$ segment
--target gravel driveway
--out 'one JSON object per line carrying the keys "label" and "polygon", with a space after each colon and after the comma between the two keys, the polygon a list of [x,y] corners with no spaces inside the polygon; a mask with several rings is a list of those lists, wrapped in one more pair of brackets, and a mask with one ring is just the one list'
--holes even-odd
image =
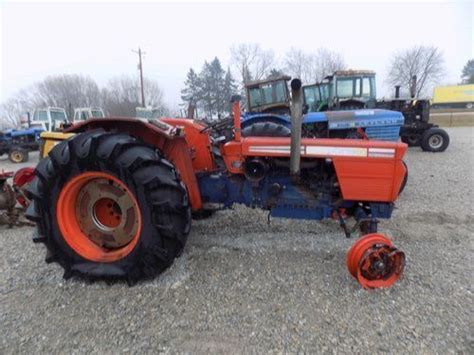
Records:
{"label": "gravel driveway", "polygon": [[[407,266],[404,278],[389,290],[365,291],[349,276],[345,264],[346,252],[354,240],[347,240],[335,221],[321,223],[273,219],[268,226],[265,212],[242,208],[218,213],[209,220],[195,221],[183,256],[160,278],[131,288],[123,284],[86,283],[76,279],[63,281],[61,268],[43,263],[45,248],[31,242],[33,227],[10,229],[0,226],[0,353],[52,353],[177,352],[309,352],[474,353],[473,268],[474,128],[450,128],[451,146],[442,154],[423,153],[419,148],[410,149],[407,158],[410,177],[393,219],[380,223],[380,230],[388,234],[407,255]],[[4,160],[0,160],[0,170],[10,165]]]}

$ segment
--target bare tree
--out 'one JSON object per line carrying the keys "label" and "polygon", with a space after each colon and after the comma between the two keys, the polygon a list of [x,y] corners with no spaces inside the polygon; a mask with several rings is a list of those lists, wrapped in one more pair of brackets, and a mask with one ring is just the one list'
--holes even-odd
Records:
{"label": "bare tree", "polygon": [[272,50],[265,50],[260,47],[260,45],[252,43],[240,44],[236,46],[232,46],[230,50],[231,54],[231,63],[238,72],[241,78],[241,82],[243,85],[252,80],[259,80],[265,78],[269,73],[275,62],[275,57]]}
{"label": "bare tree", "polygon": [[310,54],[304,52],[303,50],[292,47],[289,51],[285,54],[284,63],[285,72],[294,77],[299,78],[305,82],[310,80],[311,62],[312,59]]}
{"label": "bare tree", "polygon": [[400,85],[404,89],[409,91],[413,76],[417,76],[417,84],[415,96],[418,97],[427,93],[429,89],[441,79],[445,72],[444,65],[444,60],[442,52],[438,48],[431,46],[423,46],[421,45],[399,52],[395,54],[389,68],[389,72],[387,82],[390,86]]}
{"label": "bare tree", "polygon": [[18,93],[14,97],[10,98],[3,103],[0,107],[0,118],[1,120],[0,125],[2,129],[7,128],[19,128],[20,124],[20,118],[24,115],[31,110],[31,101],[32,103],[31,89],[23,90]]}
{"label": "bare tree", "polygon": [[55,106],[65,108],[70,118],[73,114],[73,108],[82,107],[100,106],[100,91],[98,86],[92,78],[75,74],[67,74],[65,75],[48,76],[42,81],[34,85],[31,92],[30,106],[33,108],[48,106]]}
{"label": "bare tree", "polygon": [[[136,108],[141,106],[140,88],[138,80],[134,77],[130,76],[121,76],[109,80],[107,87],[102,90],[102,100],[104,108],[110,115],[123,116],[135,116],[136,112]],[[163,115],[168,111],[163,101],[163,94],[157,82],[148,78],[144,78],[144,83],[145,99],[146,105],[158,109]]]}
{"label": "bare tree", "polygon": [[310,76],[310,80],[313,82],[321,81],[328,75],[332,74],[334,71],[346,69],[347,66],[343,57],[340,53],[330,50],[326,48],[319,48],[313,56],[313,60],[311,62]]}
{"label": "bare tree", "polygon": [[297,77],[301,79],[305,82],[314,82],[321,81],[326,76],[337,70],[341,70],[346,68],[346,65],[342,55],[336,52],[324,48],[320,48],[314,53],[306,53],[300,49],[292,48],[286,53],[284,64],[285,70],[294,77]]}

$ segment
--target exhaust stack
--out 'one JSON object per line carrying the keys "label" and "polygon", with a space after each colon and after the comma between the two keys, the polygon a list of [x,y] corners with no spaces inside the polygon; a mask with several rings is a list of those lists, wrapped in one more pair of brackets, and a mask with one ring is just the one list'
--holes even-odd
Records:
{"label": "exhaust stack", "polygon": [[410,86],[410,96],[413,100],[415,98],[417,89],[417,75],[413,75],[411,79]]}
{"label": "exhaust stack", "polygon": [[290,162],[290,174],[295,177],[299,175],[300,170],[301,152],[301,140],[302,120],[303,102],[302,98],[301,89],[302,83],[300,79],[296,78],[291,81],[291,87],[292,97],[290,110],[291,112],[291,139]]}
{"label": "exhaust stack", "polygon": [[239,95],[233,95],[231,98],[232,108],[232,112],[234,123],[234,140],[238,142],[241,141],[241,110],[240,106],[241,96]]}
{"label": "exhaust stack", "polygon": [[400,85],[396,85],[395,88],[395,97],[396,99],[400,98],[400,87],[401,87]]}

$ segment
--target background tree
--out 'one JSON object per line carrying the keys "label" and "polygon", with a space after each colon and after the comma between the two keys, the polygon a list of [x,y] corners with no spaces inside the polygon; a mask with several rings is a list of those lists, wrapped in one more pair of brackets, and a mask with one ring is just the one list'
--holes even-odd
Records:
{"label": "background tree", "polygon": [[184,83],[185,87],[183,89],[181,98],[187,107],[192,99],[195,106],[206,114],[207,118],[218,117],[230,111],[230,98],[236,91],[236,85],[229,68],[225,71],[222,67],[220,60],[216,57],[210,62],[205,62],[202,69],[198,74],[191,68]]}
{"label": "background tree", "polygon": [[100,89],[94,80],[89,77],[76,74],[65,74],[63,75],[48,76],[42,81],[33,86],[30,105],[30,109],[38,108],[42,107],[53,106],[65,108],[69,118],[73,116],[74,108],[81,107],[100,106]]}
{"label": "background tree", "polygon": [[286,52],[283,64],[286,72],[290,74],[294,78],[298,78],[307,83],[310,79],[311,73],[311,63],[312,59],[311,55],[307,54],[303,50],[292,47],[290,50]]}
{"label": "background tree", "polygon": [[330,50],[326,48],[319,48],[316,52],[313,57],[312,63],[310,71],[310,82],[318,82],[322,80],[327,76],[338,70],[343,70],[347,68],[344,58],[340,53]]}
{"label": "background tree", "polygon": [[285,55],[284,65],[285,71],[293,77],[297,77],[306,83],[312,83],[323,80],[321,79],[337,70],[341,70],[346,68],[346,65],[343,56],[339,53],[324,48],[320,48],[314,53],[307,53],[300,49],[295,48],[291,48]]}
{"label": "background tree", "polygon": [[26,90],[22,90],[14,97],[10,98],[0,105],[0,129],[15,128],[19,128],[21,124],[19,119],[23,116],[26,116],[26,114],[30,109],[32,102],[31,90],[30,89]]}
{"label": "background tree", "polygon": [[285,73],[281,70],[276,68],[272,68],[269,72],[267,79],[273,79],[281,77],[285,75]]}
{"label": "background tree", "polygon": [[463,68],[461,78],[462,76],[462,82],[466,84],[474,84],[474,59],[470,59],[465,65]]}
{"label": "background tree", "polygon": [[243,86],[250,81],[256,80],[260,80],[268,76],[270,69],[275,65],[275,58],[273,50],[263,50],[259,44],[251,43],[245,43],[230,47],[231,57],[231,62],[236,71],[239,73],[241,85]]}
{"label": "background tree", "polygon": [[186,79],[184,83],[185,87],[181,91],[181,98],[183,102],[189,103],[190,101],[197,102],[201,100],[201,85],[199,75],[191,67],[189,71],[188,71]]}
{"label": "background tree", "polygon": [[430,89],[441,79],[445,72],[443,55],[438,48],[430,46],[421,46],[421,45],[396,53],[393,57],[389,70],[387,82],[391,87],[399,85],[404,89],[408,91],[410,90],[411,81],[413,76],[417,75],[417,86],[415,94],[416,97],[427,94]]}
{"label": "background tree", "polygon": [[[141,106],[140,88],[139,83],[137,78],[133,76],[125,76],[116,77],[111,79],[101,93],[102,99],[102,104],[106,112],[113,116],[127,116],[134,117],[136,113],[136,108]],[[168,110],[163,101],[163,94],[157,82],[145,77],[144,80],[144,89],[146,106],[150,106],[157,109],[161,114],[165,114]]]}

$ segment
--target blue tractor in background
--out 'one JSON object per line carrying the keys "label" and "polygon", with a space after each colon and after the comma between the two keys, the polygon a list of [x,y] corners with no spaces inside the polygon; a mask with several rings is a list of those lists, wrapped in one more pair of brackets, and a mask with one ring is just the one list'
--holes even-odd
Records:
{"label": "blue tractor in background", "polygon": [[11,129],[0,132],[0,156],[6,154],[7,154],[10,161],[14,163],[19,163],[28,161],[29,153],[31,151],[38,150],[40,143],[40,134],[45,130],[41,128],[35,127],[33,128],[15,130],[17,129]]}
{"label": "blue tractor in background", "polygon": [[[400,128],[404,123],[404,116],[400,112],[383,109],[373,109],[313,112],[308,112],[310,103],[305,96],[305,113],[302,119],[302,136],[310,138],[363,138],[390,141],[399,141]],[[246,85],[247,111],[242,117],[241,127],[243,136],[290,136],[291,131],[290,112],[290,93],[287,83],[291,78],[286,75],[276,78],[252,82]]]}

